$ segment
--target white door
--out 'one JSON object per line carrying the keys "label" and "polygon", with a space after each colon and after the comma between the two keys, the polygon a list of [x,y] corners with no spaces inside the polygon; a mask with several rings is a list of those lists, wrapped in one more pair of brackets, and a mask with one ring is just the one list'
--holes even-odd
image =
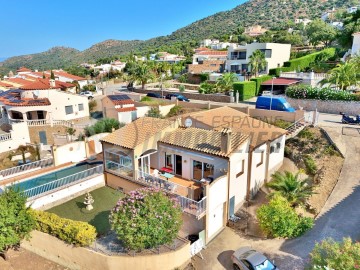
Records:
{"label": "white door", "polygon": [[209,220],[208,233],[208,237],[210,238],[218,231],[222,228],[224,224],[223,223],[224,209],[224,205],[223,203],[219,205],[219,206],[209,213]]}

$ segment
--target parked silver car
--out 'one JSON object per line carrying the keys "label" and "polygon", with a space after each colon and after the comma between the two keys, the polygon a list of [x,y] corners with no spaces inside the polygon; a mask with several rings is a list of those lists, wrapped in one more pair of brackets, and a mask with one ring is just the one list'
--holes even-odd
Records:
{"label": "parked silver car", "polygon": [[234,270],[279,270],[268,258],[261,253],[254,250],[250,247],[243,247],[235,251],[231,257],[233,264],[233,266]]}

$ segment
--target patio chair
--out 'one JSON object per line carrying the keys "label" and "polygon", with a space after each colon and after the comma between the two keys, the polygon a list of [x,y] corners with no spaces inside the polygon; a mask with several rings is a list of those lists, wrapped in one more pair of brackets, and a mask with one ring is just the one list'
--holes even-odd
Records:
{"label": "patio chair", "polygon": [[155,177],[159,177],[159,170],[155,169],[153,171],[153,176]]}

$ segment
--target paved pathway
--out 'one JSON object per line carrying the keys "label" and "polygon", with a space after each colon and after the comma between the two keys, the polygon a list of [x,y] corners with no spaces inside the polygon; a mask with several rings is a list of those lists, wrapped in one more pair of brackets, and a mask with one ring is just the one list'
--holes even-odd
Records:
{"label": "paved pathway", "polygon": [[[354,126],[350,127],[353,130],[343,129],[350,126],[339,125],[339,116],[335,115],[322,115],[320,123],[331,137],[333,141],[342,147],[345,157],[344,165],[338,182],[318,218],[313,229],[302,237],[292,240],[282,240],[278,239],[264,240],[256,240],[240,236],[227,227],[216,239],[211,242],[203,252],[204,260],[197,257],[194,258],[196,269],[232,269],[230,257],[233,251],[241,246],[249,245],[256,249],[265,253],[282,269],[289,270],[303,269],[309,253],[313,248],[315,243],[329,237],[340,240],[344,237],[349,236],[355,240],[360,240],[360,233],[359,229],[360,225],[360,183],[360,129]],[[351,136],[343,134],[350,134]]]}

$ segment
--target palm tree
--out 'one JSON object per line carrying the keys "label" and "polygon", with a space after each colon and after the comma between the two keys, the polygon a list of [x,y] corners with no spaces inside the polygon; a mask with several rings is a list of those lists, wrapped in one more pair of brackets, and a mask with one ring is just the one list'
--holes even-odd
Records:
{"label": "palm tree", "polygon": [[358,67],[358,63],[357,65],[355,61],[349,61],[342,64],[338,64],[334,69],[330,70],[329,74],[330,75],[326,78],[319,82],[322,85],[328,84],[336,86],[342,90],[347,90],[348,87],[355,85],[357,85],[359,81],[359,77],[357,73]]}
{"label": "palm tree", "polygon": [[238,81],[238,78],[235,73],[224,73],[222,76],[217,79],[216,85],[216,89],[220,92],[225,92],[233,90],[233,86],[234,82]]}
{"label": "palm tree", "polygon": [[27,148],[29,147],[25,145],[21,145],[16,149],[21,152],[22,156],[23,163],[25,166],[26,162],[25,152],[27,152],[29,148]]}
{"label": "palm tree", "polygon": [[285,173],[277,172],[272,175],[272,181],[267,184],[267,186],[275,191],[273,194],[279,194],[285,198],[293,207],[300,204],[303,204],[307,198],[314,194],[313,187],[308,185],[305,180],[300,180],[299,177],[300,171],[295,174],[288,171],[283,172]]}
{"label": "palm tree", "polygon": [[133,71],[132,77],[134,81],[137,81],[141,83],[143,89],[145,88],[145,84],[155,78],[149,67],[146,63],[137,63]]}
{"label": "palm tree", "polygon": [[250,65],[252,74],[253,74],[256,76],[258,75],[259,71],[264,70],[266,67],[267,63],[265,58],[265,54],[259,50],[255,50],[251,56],[249,57],[250,61],[248,64]]}

